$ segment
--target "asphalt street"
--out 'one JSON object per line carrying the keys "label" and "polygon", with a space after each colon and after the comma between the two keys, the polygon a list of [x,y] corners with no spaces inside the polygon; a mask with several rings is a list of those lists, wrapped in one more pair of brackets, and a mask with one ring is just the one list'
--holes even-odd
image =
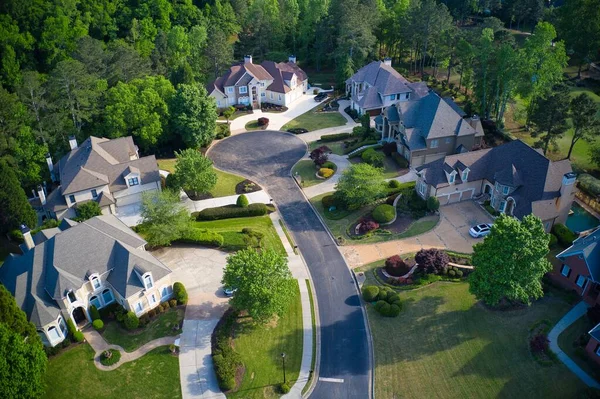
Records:
{"label": "asphalt street", "polygon": [[239,174],[257,182],[270,194],[289,228],[309,268],[317,299],[319,313],[321,342],[319,378],[311,397],[316,398],[371,398],[370,389],[371,373],[370,356],[366,328],[358,292],[350,272],[336,245],[289,174],[291,168],[306,152],[306,144],[294,135],[271,131],[259,131],[232,136],[215,144],[207,153],[217,168]]}

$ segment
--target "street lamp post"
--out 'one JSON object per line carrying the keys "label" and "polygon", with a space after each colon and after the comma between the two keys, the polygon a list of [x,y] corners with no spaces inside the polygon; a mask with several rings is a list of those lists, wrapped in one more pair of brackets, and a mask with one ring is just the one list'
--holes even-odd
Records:
{"label": "street lamp post", "polygon": [[283,369],[283,375],[284,379],[283,383],[285,384],[286,383],[286,379],[285,362],[285,358],[286,354],[282,352],[281,354]]}

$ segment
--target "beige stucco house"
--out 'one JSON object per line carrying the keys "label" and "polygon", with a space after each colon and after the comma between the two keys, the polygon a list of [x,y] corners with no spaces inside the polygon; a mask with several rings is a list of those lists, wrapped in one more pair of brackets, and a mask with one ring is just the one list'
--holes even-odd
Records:
{"label": "beige stucco house", "polygon": [[420,196],[425,199],[431,196],[437,197],[442,205],[468,200],[478,197],[481,201],[487,199],[496,211],[520,218],[532,213],[542,220],[546,231],[550,231],[554,223],[565,223],[575,195],[575,175],[568,160],[554,162],[545,157],[541,152],[530,147],[519,139],[497,147],[448,156],[418,167],[416,189]]}
{"label": "beige stucco house", "polygon": [[308,90],[308,78],[306,73],[297,65],[295,56],[290,56],[288,62],[276,63],[272,61],[264,61],[260,64],[254,64],[251,54],[244,57],[244,63],[233,65],[226,74],[208,85],[207,90],[210,96],[215,99],[217,108],[222,109],[230,106],[241,105],[251,106],[255,109],[260,108],[262,103],[269,103],[279,105],[288,106],[303,95]]}
{"label": "beige stucco house", "polygon": [[51,174],[59,186],[46,196],[43,190],[38,189],[37,205],[50,216],[59,219],[76,217],[76,205],[93,200],[99,203],[103,214],[116,214],[116,207],[140,203],[143,191],[161,190],[161,182],[157,162],[154,155],[139,158],[138,149],[131,136],[114,139],[99,138],[91,136],[79,146],[74,136],[69,139],[71,151],[54,164],[48,153],[47,161]]}
{"label": "beige stucco house", "polygon": [[24,242],[22,255],[11,254],[0,269],[0,281],[14,296],[17,303],[35,326],[45,345],[54,346],[63,341],[67,335],[66,321],[71,319],[79,329],[90,322],[89,307],[94,304],[98,309],[116,302],[139,316],[172,297],[171,270],[145,250],[145,241],[113,215],[103,215],[78,223],[65,218],[58,228],[43,230],[32,237],[28,228],[23,228]]}

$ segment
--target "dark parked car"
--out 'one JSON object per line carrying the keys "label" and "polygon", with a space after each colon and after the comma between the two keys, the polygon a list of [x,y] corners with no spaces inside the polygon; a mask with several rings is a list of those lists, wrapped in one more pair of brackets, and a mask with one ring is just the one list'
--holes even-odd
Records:
{"label": "dark parked car", "polygon": [[320,102],[324,100],[328,97],[327,93],[321,92],[314,97],[315,101]]}

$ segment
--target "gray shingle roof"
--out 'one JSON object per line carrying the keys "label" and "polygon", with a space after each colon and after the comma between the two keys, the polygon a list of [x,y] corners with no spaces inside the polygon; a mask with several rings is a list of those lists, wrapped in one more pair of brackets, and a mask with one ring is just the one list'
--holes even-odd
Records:
{"label": "gray shingle roof", "polygon": [[376,87],[378,93],[383,96],[400,93],[412,92],[413,90],[408,86],[409,82],[391,66],[385,64],[381,61],[374,61],[360,69],[346,81],[348,83],[353,82],[366,82],[371,86]]}
{"label": "gray shingle roof", "polygon": [[380,108],[383,107],[382,99],[381,98],[376,87],[370,87],[363,91],[362,97],[356,99],[355,97],[355,101],[361,108],[366,109]]}
{"label": "gray shingle roof", "polygon": [[[509,195],[515,199],[516,207],[512,213],[519,218],[532,213],[532,203],[558,197],[563,175],[571,171],[570,164],[563,162],[552,162],[537,151],[518,139],[509,143],[493,148],[459,154],[451,155],[418,167],[417,171],[423,175],[427,184],[439,188],[449,185],[444,172],[445,164],[456,169],[459,162],[469,167],[470,171],[467,180],[472,181],[486,179],[491,182],[496,182],[496,176],[500,176],[504,179],[511,179],[516,186],[516,190]],[[549,207],[544,204],[544,212],[550,213],[556,216],[557,212],[555,206]],[[455,185],[462,183],[458,174]]]}
{"label": "gray shingle roof", "polygon": [[10,256],[0,270],[0,280],[15,297],[18,305],[26,312],[31,321],[40,327],[57,318],[59,309],[55,301],[65,296],[70,289],[79,289],[87,280],[88,270],[103,274],[108,273],[107,280],[121,296],[128,297],[144,288],[132,268],[138,265],[151,272],[155,281],[171,273],[168,268],[149,253],[139,248],[146,244],[144,240],[126,226],[113,215],[95,217],[58,233],[37,245],[22,256]]}
{"label": "gray shingle roof", "polygon": [[557,255],[557,259],[564,260],[570,256],[582,254],[583,255],[589,270],[591,278],[595,282],[600,282],[600,227],[591,233],[585,236],[580,237],[575,240],[570,247]]}

